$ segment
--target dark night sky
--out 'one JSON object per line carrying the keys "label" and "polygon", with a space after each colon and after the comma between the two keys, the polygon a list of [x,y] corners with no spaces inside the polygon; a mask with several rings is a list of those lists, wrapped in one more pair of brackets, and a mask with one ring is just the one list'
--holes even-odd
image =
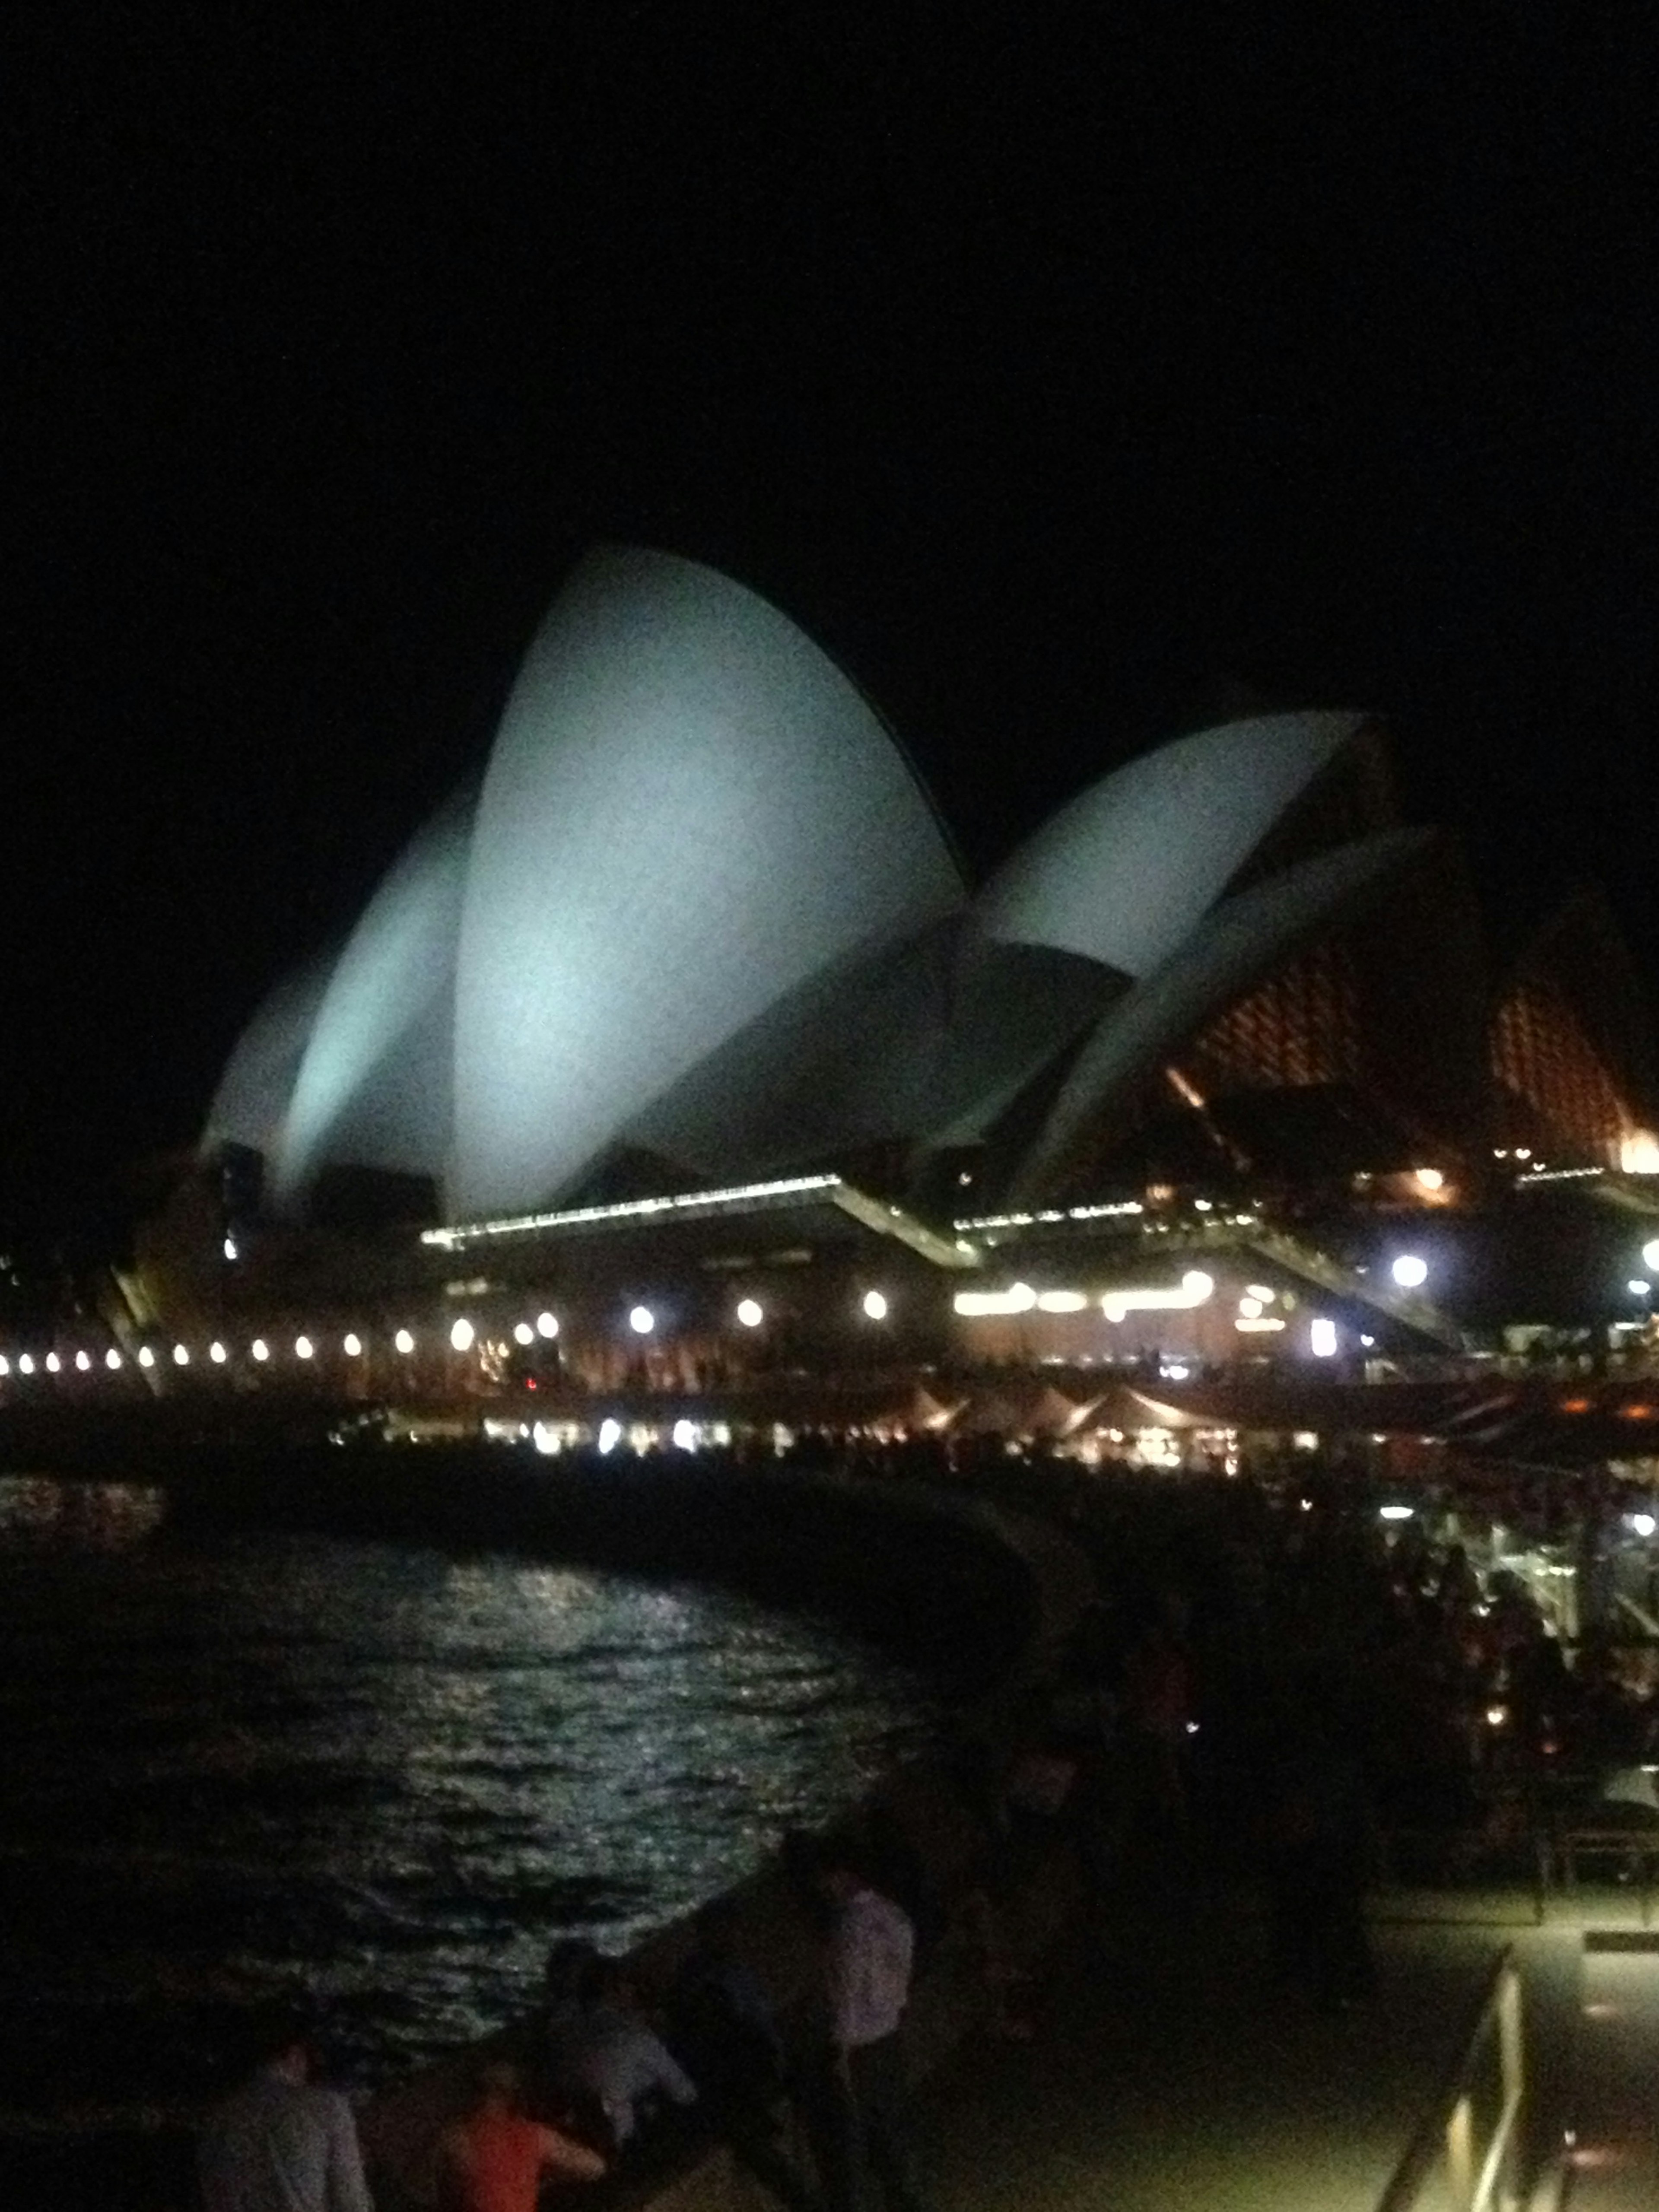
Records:
{"label": "dark night sky", "polygon": [[774,597],[844,660],[905,736],[975,867],[992,862],[1054,801],[1237,684],[1273,702],[1371,705],[1394,723],[1408,811],[1456,826],[1512,923],[1575,876],[1600,878],[1650,972],[1659,970],[1652,768],[1656,58],[1645,9],[1386,9],[1345,44],[1279,11],[1112,8],[1075,40],[1011,6],[995,21],[933,9],[678,9],[565,0],[539,36],[423,43],[364,19],[175,4],[153,20],[62,0],[16,18],[4,72],[15,190],[7,229],[8,465],[0,1208],[72,1209],[97,1175],[194,1134],[223,1052],[276,974],[349,915],[413,826],[481,755],[516,659],[565,568],[596,538],[635,538],[722,562]]}

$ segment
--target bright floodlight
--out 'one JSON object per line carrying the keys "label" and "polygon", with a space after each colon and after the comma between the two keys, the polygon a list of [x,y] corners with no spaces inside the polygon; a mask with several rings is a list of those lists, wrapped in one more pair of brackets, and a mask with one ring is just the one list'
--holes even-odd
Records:
{"label": "bright floodlight", "polygon": [[538,1316],[535,1325],[537,1333],[543,1338],[550,1340],[556,1338],[559,1332],[559,1322],[551,1312],[544,1311]]}
{"label": "bright floodlight", "polygon": [[873,1321],[881,1321],[887,1317],[889,1311],[889,1303],[884,1294],[876,1289],[865,1293],[862,1302],[862,1310],[866,1317]]}
{"label": "bright floodlight", "polygon": [[210,1358],[216,1364],[225,1364],[228,1356],[226,1346],[222,1342],[216,1340],[210,1346]]}
{"label": "bright floodlight", "polygon": [[84,1372],[90,1370],[92,1364],[90,1355],[84,1348],[76,1354],[76,1365],[78,1370]]}
{"label": "bright floodlight", "polygon": [[394,1346],[398,1353],[406,1356],[413,1352],[415,1346],[415,1339],[409,1328],[404,1328],[397,1332],[394,1338]]}
{"label": "bright floodlight", "polygon": [[741,1325],[749,1329],[760,1327],[764,1318],[763,1310],[759,1303],[752,1298],[744,1298],[737,1305],[736,1316]]}
{"label": "bright floodlight", "polygon": [[1399,1286],[1410,1289],[1419,1287],[1426,1280],[1429,1270],[1426,1262],[1419,1255],[1403,1253],[1394,1260],[1391,1269],[1393,1279]]}
{"label": "bright floodlight", "polygon": [[524,1347],[529,1347],[535,1340],[535,1331],[530,1323],[522,1321],[514,1325],[512,1334],[516,1343]]}
{"label": "bright floodlight", "polygon": [[347,1334],[343,1340],[343,1349],[347,1356],[354,1358],[361,1356],[363,1348],[361,1338],[354,1332]]}
{"label": "bright floodlight", "polygon": [[302,1361],[308,1360],[313,1357],[314,1347],[312,1341],[308,1336],[302,1334],[296,1338],[294,1347],[295,1357]]}
{"label": "bright floodlight", "polygon": [[653,1332],[655,1325],[654,1315],[649,1308],[641,1304],[632,1308],[629,1316],[629,1327],[636,1334],[647,1335]]}
{"label": "bright floodlight", "polygon": [[1651,1538],[1659,1528],[1659,1522],[1651,1513],[1638,1511],[1626,1516],[1628,1524],[1634,1534],[1644,1538]]}
{"label": "bright floodlight", "polygon": [[112,1348],[105,1354],[105,1362],[106,1368],[112,1371],[119,1370],[123,1364],[122,1356],[118,1350]]}
{"label": "bright floodlight", "polygon": [[174,1364],[181,1367],[189,1364],[190,1354],[187,1347],[182,1344],[175,1344],[173,1353]]}
{"label": "bright floodlight", "polygon": [[1334,1355],[1338,1348],[1338,1335],[1335,1323],[1328,1318],[1321,1316],[1311,1321],[1310,1334],[1310,1346],[1313,1355],[1322,1358]]}
{"label": "bright floodlight", "polygon": [[269,1358],[269,1348],[265,1341],[262,1339],[256,1338],[250,1347],[252,1358],[257,1362],[264,1364]]}
{"label": "bright floodlight", "polygon": [[601,1455],[608,1455],[621,1439],[623,1431],[621,1424],[613,1418],[608,1418],[601,1423],[597,1437],[598,1449]]}
{"label": "bright floodlight", "polygon": [[453,1323],[449,1334],[449,1340],[453,1350],[461,1353],[466,1352],[474,1345],[476,1335],[474,1326],[469,1319],[462,1316]]}

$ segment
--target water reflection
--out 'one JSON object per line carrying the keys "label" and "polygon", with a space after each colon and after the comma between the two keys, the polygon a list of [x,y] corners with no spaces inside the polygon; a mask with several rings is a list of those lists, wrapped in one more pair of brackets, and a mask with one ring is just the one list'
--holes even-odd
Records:
{"label": "water reflection", "polygon": [[14,1480],[0,1484],[0,1773],[9,1778],[0,1832],[0,1909],[20,1937],[0,1950],[0,2074],[25,2112],[188,2095],[228,2007],[285,1977],[303,1976],[333,1996],[357,2060],[376,2074],[477,2033],[522,2006],[551,1935],[575,1929],[617,1946],[745,1872],[787,1824],[816,1821],[933,1728],[938,1701],[913,1673],[831,1627],[780,1617],[736,1597],[526,1563],[290,1536],[177,1534],[155,1490]]}
{"label": "water reflection", "polygon": [[119,1548],[147,1540],[161,1527],[167,1514],[167,1492],[155,1486],[121,1482],[74,1482],[39,1476],[0,1476],[0,1545],[20,1547],[32,1542],[77,1548]]}

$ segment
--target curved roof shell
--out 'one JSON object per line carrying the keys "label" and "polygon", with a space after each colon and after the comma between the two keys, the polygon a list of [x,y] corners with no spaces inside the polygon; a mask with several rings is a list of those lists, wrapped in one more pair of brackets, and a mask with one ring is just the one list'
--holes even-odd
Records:
{"label": "curved roof shell", "polygon": [[1223,902],[1195,933],[1103,1017],[1079,1054],[1036,1142],[1022,1164],[1012,1195],[1024,1198],[1042,1191],[1089,1125],[1112,1110],[1147,1073],[1161,1066],[1202,1023],[1228,1005],[1313,933],[1334,926],[1435,845],[1432,830],[1389,830],[1319,855]]}
{"label": "curved roof shell", "polygon": [[227,1144],[246,1146],[270,1158],[282,1143],[290,1100],[316,1014],[333,968],[333,951],[313,958],[283,978],[266,997],[234,1046],[208,1113],[202,1141],[204,1151]]}
{"label": "curved roof shell", "polygon": [[890,736],[849,681],[780,611],[728,578],[668,555],[612,550],[583,562],[532,644],[504,714],[479,802],[463,909],[457,977],[453,1206],[463,1216],[546,1200],[568,1190],[653,1102],[786,994],[835,963],[916,932],[959,903],[963,885],[928,801]]}
{"label": "curved roof shell", "polygon": [[1048,820],[999,871],[975,902],[979,926],[994,939],[1049,945],[1103,963],[1131,978],[1146,975],[1171,957],[1239,874],[1289,809],[1365,726],[1365,717],[1352,713],[1308,712],[1249,718],[1196,732],[1139,757],[1085,791]]}
{"label": "curved roof shell", "polygon": [[456,947],[471,842],[474,793],[470,788],[447,803],[411,842],[379,886],[335,962],[310,1026],[274,1158],[274,1194],[279,1204],[291,1205],[327,1158],[437,1177],[443,1173],[449,1141],[453,984]]}

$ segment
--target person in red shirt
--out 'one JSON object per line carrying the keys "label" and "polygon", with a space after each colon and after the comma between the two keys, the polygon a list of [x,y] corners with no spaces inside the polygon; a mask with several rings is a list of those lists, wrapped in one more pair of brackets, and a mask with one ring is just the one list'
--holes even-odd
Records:
{"label": "person in red shirt", "polygon": [[479,2069],[473,2102],[466,2112],[444,2132],[438,2144],[439,2201],[445,2212],[536,2212],[541,2178],[545,2172],[579,2180],[597,2180],[605,2172],[605,2160],[586,2145],[524,2115],[518,2108],[517,2070],[505,2062],[489,2062]]}

